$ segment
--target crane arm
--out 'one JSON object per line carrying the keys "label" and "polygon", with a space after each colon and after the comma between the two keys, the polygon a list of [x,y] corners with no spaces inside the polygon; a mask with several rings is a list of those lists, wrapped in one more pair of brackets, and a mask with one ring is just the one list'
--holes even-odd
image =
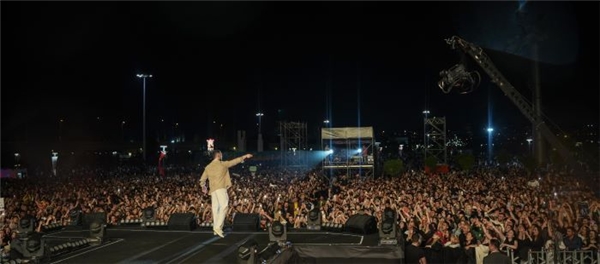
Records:
{"label": "crane arm", "polygon": [[466,54],[473,58],[476,63],[484,70],[491,79],[516,106],[521,112],[533,125],[542,135],[559,153],[564,160],[575,169],[580,169],[581,167],[570,152],[551,131],[539,115],[534,114],[534,108],[510,83],[495,66],[487,55],[483,52],[482,48],[457,36],[446,39],[447,44],[451,45],[452,49],[459,49]]}

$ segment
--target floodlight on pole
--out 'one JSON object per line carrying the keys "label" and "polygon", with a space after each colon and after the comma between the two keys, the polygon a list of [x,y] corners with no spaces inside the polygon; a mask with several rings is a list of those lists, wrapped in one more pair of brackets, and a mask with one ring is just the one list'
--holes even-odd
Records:
{"label": "floodlight on pole", "polygon": [[494,129],[492,127],[488,127],[486,130],[488,133],[488,160],[491,164],[492,160],[492,156],[493,142],[492,138]]}
{"label": "floodlight on pole", "polygon": [[137,77],[142,79],[143,81],[143,127],[142,131],[143,135],[143,141],[142,152],[143,160],[145,163],[146,159],[146,78],[151,78],[154,76],[147,74],[136,74]]}
{"label": "floodlight on pole", "polygon": [[427,149],[429,145],[428,141],[427,130],[427,122],[428,116],[430,113],[430,111],[426,109],[422,112],[424,115],[424,126],[423,133],[424,131],[423,138],[423,148],[424,158],[427,158]]}
{"label": "floodlight on pole", "polygon": [[264,113],[263,112],[259,112],[255,114],[258,118],[258,137],[257,141],[258,147],[257,145],[258,152],[262,152],[263,151],[263,147],[262,130],[262,118],[264,115]]}

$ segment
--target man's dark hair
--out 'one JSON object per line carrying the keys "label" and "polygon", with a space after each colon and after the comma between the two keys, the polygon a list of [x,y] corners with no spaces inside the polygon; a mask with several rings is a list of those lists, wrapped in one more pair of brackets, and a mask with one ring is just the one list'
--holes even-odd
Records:
{"label": "man's dark hair", "polygon": [[500,241],[498,239],[494,238],[490,239],[490,240],[489,244],[494,246],[494,248],[499,249],[500,247]]}
{"label": "man's dark hair", "polygon": [[213,149],[213,158],[216,158],[218,154],[222,154],[223,153],[219,150],[215,149],[214,151]]}
{"label": "man's dark hair", "polygon": [[410,238],[412,243],[416,243],[414,242],[420,243],[420,238],[421,238],[419,234],[418,233],[414,233],[416,234],[413,234],[411,238]]}

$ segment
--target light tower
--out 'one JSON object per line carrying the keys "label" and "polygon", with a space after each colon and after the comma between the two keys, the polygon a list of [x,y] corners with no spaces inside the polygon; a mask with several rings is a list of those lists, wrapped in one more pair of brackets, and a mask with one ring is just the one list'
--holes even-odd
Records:
{"label": "light tower", "polygon": [[263,151],[263,147],[262,128],[262,118],[264,115],[264,113],[260,112],[259,111],[256,115],[258,118],[258,134],[257,145],[258,143],[257,150],[258,152],[262,152]]}
{"label": "light tower", "polygon": [[142,127],[143,140],[142,153],[144,163],[146,160],[146,78],[152,78],[152,75],[146,74],[136,74],[137,77],[142,79],[143,81],[143,129]]}

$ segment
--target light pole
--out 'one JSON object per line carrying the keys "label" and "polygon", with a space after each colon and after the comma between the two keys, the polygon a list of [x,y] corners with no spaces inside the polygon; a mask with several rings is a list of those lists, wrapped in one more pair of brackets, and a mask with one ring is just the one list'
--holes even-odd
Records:
{"label": "light pole", "polygon": [[262,130],[262,118],[264,115],[264,113],[260,112],[259,111],[256,115],[258,118],[258,152],[262,152],[263,151],[263,147]]}
{"label": "light pole", "polygon": [[20,167],[20,153],[16,152],[14,153],[15,159],[15,163],[14,167],[17,169],[21,168]]}
{"label": "light pole", "polygon": [[181,138],[179,136],[180,132],[179,134],[179,127],[178,129],[179,124],[177,121],[174,125],[173,133],[173,137],[175,138],[177,142],[181,142]]}
{"label": "light pole", "polygon": [[65,120],[61,118],[59,121],[59,142],[63,141],[62,140],[62,125],[64,121]]}
{"label": "light pole", "polygon": [[531,144],[533,140],[532,138],[527,138],[526,141],[528,142],[528,146],[530,155],[532,154]]}
{"label": "light pole", "polygon": [[486,129],[488,133],[488,160],[490,163],[491,165],[492,159],[492,134],[494,130],[492,127],[489,127]]}
{"label": "light pole", "polygon": [[137,77],[142,79],[143,81],[143,127],[142,131],[143,135],[143,140],[142,153],[144,164],[146,160],[146,78],[152,78],[152,75],[144,74],[136,74]]}
{"label": "light pole", "polygon": [[121,123],[122,139],[124,141],[126,141],[124,135],[124,126],[126,123],[127,122],[123,120]]}
{"label": "light pole", "polygon": [[[328,119],[326,119],[322,122],[324,123],[324,127],[326,128],[330,128],[330,120]],[[331,143],[331,139],[328,145],[326,145],[328,150],[332,149]],[[322,133],[319,133],[321,137],[321,142],[322,140]]]}

